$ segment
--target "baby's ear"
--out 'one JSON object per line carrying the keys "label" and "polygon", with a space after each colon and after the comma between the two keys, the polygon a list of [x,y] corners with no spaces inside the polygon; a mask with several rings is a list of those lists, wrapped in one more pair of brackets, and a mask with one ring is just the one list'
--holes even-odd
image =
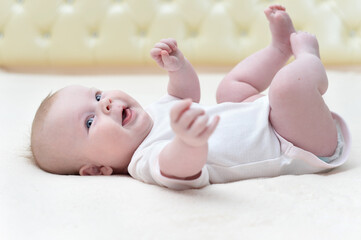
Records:
{"label": "baby's ear", "polygon": [[110,167],[106,166],[99,166],[92,164],[86,164],[79,170],[79,174],[82,176],[86,176],[103,175],[111,175],[113,171],[114,170]]}

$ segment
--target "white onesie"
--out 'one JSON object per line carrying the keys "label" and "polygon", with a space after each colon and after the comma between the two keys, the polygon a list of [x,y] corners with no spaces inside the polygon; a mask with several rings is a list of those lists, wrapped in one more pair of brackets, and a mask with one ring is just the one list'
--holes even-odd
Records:
{"label": "white onesie", "polygon": [[[224,103],[211,106],[204,106],[193,102],[192,107],[203,108],[211,118],[216,115],[220,116],[220,122],[208,142],[209,146],[207,162],[203,168],[200,177],[194,180],[180,180],[167,178],[160,173],[158,158],[160,152],[173,138],[174,134],[170,126],[169,114],[172,106],[181,99],[167,95],[145,109],[154,121],[152,130],[135,152],[128,167],[129,174],[136,179],[151,184],[156,184],[170,188],[180,190],[190,188],[200,188],[213,183],[225,183],[244,179],[260,177],[272,177],[284,174],[299,174],[321,172],[340,165],[346,160],[345,146],[339,157],[330,164],[326,163],[310,153],[296,147],[285,140],[276,133],[269,122],[269,106],[268,97],[262,97],[253,102],[245,103]],[[346,126],[342,124],[345,128],[348,137],[348,132]]]}

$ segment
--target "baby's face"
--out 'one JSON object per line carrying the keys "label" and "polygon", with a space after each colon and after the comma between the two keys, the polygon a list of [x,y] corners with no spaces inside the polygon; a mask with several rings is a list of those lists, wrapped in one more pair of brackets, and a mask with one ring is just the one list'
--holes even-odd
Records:
{"label": "baby's face", "polygon": [[53,135],[47,137],[59,136],[54,139],[56,148],[70,159],[68,163],[78,171],[85,165],[104,166],[111,167],[114,173],[122,173],[126,172],[127,167],[134,152],[150,131],[153,125],[151,118],[135,100],[124,92],[116,90],[103,92],[99,90],[78,86],[69,86],[59,91],[56,99],[48,114],[47,121],[43,124],[47,125],[46,129],[53,129],[46,134]]}

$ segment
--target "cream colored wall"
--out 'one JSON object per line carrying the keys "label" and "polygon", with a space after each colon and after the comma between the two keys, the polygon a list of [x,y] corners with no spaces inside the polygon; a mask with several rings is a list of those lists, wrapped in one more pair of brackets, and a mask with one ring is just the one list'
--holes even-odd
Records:
{"label": "cream colored wall", "polygon": [[54,66],[75,65],[79,66],[106,65],[144,65],[152,62],[149,56],[149,50],[159,39],[167,37],[176,38],[185,55],[195,64],[206,65],[224,65],[233,64],[255,51],[267,45],[270,39],[267,22],[262,10],[270,4],[279,3],[286,7],[292,18],[297,29],[309,31],[317,35],[320,43],[322,59],[327,64],[361,64],[361,0],[285,0],[281,1],[259,0],[0,0],[0,66]]}

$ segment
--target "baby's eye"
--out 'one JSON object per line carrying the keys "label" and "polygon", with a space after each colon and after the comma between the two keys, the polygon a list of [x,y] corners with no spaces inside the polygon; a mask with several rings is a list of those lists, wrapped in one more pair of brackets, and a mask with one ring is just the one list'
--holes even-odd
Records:
{"label": "baby's eye", "polygon": [[91,117],[87,119],[86,122],[86,127],[89,129],[91,126],[94,120],[94,117]]}
{"label": "baby's eye", "polygon": [[98,91],[95,95],[95,97],[96,101],[100,101],[101,99],[101,93],[99,92]]}

